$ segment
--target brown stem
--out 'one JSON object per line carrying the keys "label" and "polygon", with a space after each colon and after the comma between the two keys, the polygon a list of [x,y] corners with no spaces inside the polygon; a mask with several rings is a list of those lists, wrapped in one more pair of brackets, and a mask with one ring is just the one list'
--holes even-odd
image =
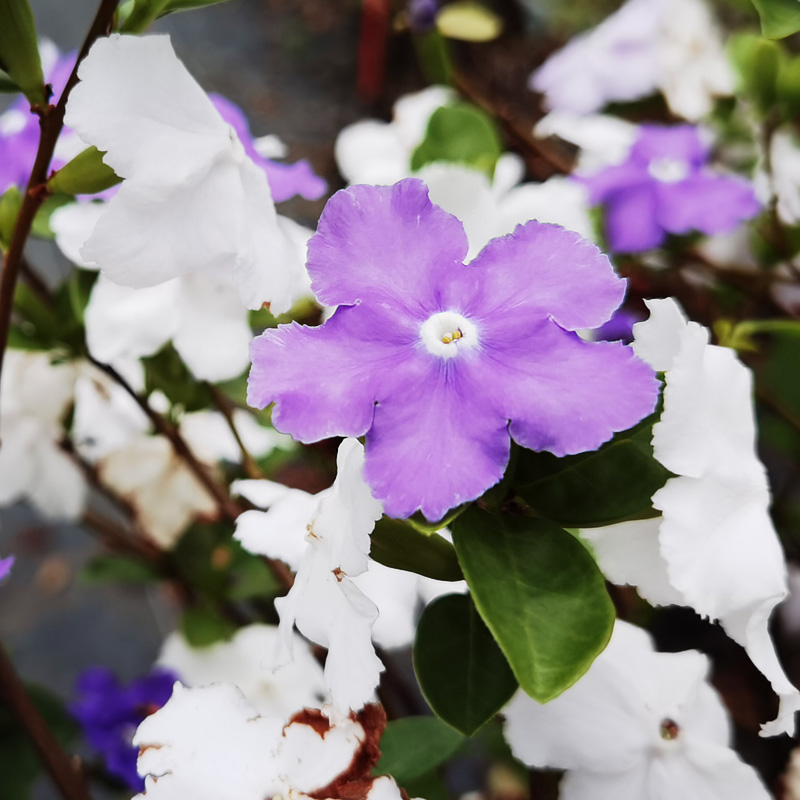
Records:
{"label": "brown stem", "polygon": [[78,67],[96,39],[109,32],[118,0],[101,0],[98,10],[81,48],[74,68],[56,105],[34,109],[40,116],[40,138],[35,160],[16,222],[9,247],[4,260],[2,275],[0,279],[0,375],[8,341],[15,289],[22,266],[24,249],[36,215],[49,193],[46,184],[49,169],[57,141],[62,131],[66,104],[70,93],[78,80]]}
{"label": "brown stem", "polygon": [[206,386],[214,404],[224,418],[240,450],[244,471],[248,478],[255,479],[264,479],[265,477],[252,455],[248,450],[241,437],[233,419],[234,403],[215,385],[207,383]]}
{"label": "brown stem", "polygon": [[0,644],[0,693],[37,752],[50,775],[65,800],[91,800],[80,769],[80,762],[76,759],[72,759],[62,748],[61,744],[52,732],[34,704],[3,647]]}

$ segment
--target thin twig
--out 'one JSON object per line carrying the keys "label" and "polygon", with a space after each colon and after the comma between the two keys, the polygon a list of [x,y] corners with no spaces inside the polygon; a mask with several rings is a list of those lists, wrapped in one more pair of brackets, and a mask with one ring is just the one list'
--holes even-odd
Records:
{"label": "thin twig", "polygon": [[239,448],[242,459],[242,465],[246,475],[252,479],[264,479],[265,477],[254,458],[245,445],[238,430],[233,417],[234,403],[217,387],[210,383],[205,383],[214,404],[224,418]]}
{"label": "thin twig", "polygon": [[64,750],[31,699],[4,648],[0,644],[0,693],[28,737],[60,792],[64,800],[91,800],[81,772],[79,760],[71,758]]}
{"label": "thin twig", "polygon": [[67,100],[72,89],[78,81],[78,68],[96,39],[108,33],[119,0],[102,0],[79,53],[75,66],[56,105],[49,105],[45,108],[38,107],[33,109],[40,116],[40,138],[36,156],[3,265],[3,271],[0,277],[0,375],[9,335],[15,289],[22,266],[24,249],[32,228],[37,213],[49,194],[46,183],[56,144],[62,130]]}

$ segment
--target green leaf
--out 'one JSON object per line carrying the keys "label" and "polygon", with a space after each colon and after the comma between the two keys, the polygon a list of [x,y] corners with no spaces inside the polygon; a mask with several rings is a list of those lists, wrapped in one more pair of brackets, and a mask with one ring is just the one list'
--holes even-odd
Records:
{"label": "green leaf", "polygon": [[124,33],[140,33],[147,29],[155,20],[170,13],[195,9],[217,4],[225,0],[135,0],[125,17],[119,30]]}
{"label": "green leaf", "polygon": [[7,73],[0,69],[0,93],[16,93],[20,91],[19,87],[11,80]]}
{"label": "green leaf", "polygon": [[33,223],[32,230],[33,234],[38,237],[51,240],[55,238],[52,230],[50,226],[50,218],[55,210],[69,203],[73,202],[73,198],[67,195],[59,194],[50,197],[44,202],[37,213]]}
{"label": "green leaf", "polygon": [[18,214],[22,204],[22,196],[18,188],[12,185],[0,198],[0,246],[4,251],[9,247]]}
{"label": "green leaf", "polygon": [[779,101],[785,118],[791,120],[800,115],[800,56],[796,56],[784,64],[778,76],[777,91]]}
{"label": "green leaf", "polygon": [[22,338],[22,343],[13,345],[26,349],[65,350],[74,355],[83,355],[85,350],[85,338],[82,319],[76,314],[73,282],[90,283],[97,278],[91,273],[73,276],[52,294],[52,303],[47,303],[42,299],[26,284],[19,282],[15,288],[14,307],[18,321],[15,327],[15,338]]}
{"label": "green leaf", "polygon": [[233,584],[226,594],[231,601],[242,601],[257,598],[266,598],[273,597],[281,591],[275,577],[263,559],[247,552],[236,542],[234,548],[234,558],[231,570]]}
{"label": "green leaf", "polygon": [[91,584],[102,583],[112,581],[129,584],[147,583],[159,580],[160,575],[153,567],[142,560],[119,554],[103,554],[95,557],[88,562],[81,571],[79,576],[82,583]]}
{"label": "green leaf", "polygon": [[597,450],[571,456],[557,457],[549,453],[520,449],[513,487],[537,515],[571,528],[603,526],[626,520],[658,516],[651,503],[652,496],[672,474],[654,459],[651,442],[653,425],[658,416],[653,415],[627,431],[620,433]]}
{"label": "green leaf", "polygon": [[496,38],[501,34],[503,26],[501,18],[483,5],[473,0],[458,0],[443,7],[436,17],[436,27],[443,36],[460,40],[472,42],[487,42]]}
{"label": "green leaf", "polygon": [[786,59],[786,55],[779,44],[750,33],[740,33],[731,38],[728,45],[731,60],[737,72],[740,90],[752,99],[762,114],[769,113],[776,99],[778,76],[782,69]]}
{"label": "green leaf", "polygon": [[771,39],[781,39],[800,31],[800,3],[796,0],[752,0],[760,16],[763,35]]}
{"label": "green leaf", "polygon": [[[0,703],[0,764],[4,765],[2,781],[2,800],[30,800],[34,783],[43,770],[41,761],[26,735],[11,712],[5,704]],[[29,695],[50,729],[66,750],[78,736],[78,725],[65,710],[63,702],[55,695],[44,688],[29,684],[26,687]]]}
{"label": "green leaf", "polygon": [[230,638],[234,634],[236,629],[234,625],[222,617],[218,612],[206,607],[188,608],[183,614],[180,621],[180,630],[189,645],[196,648],[207,647]]}
{"label": "green leaf", "polygon": [[27,0],[1,0],[0,5],[0,66],[14,84],[25,94],[32,106],[46,104],[47,100],[44,84],[44,79],[38,47],[38,40],[33,12]]}
{"label": "green leaf", "polygon": [[383,565],[412,572],[435,580],[452,581],[463,580],[463,575],[453,546],[442,537],[436,534],[427,535],[419,532],[404,522],[384,517],[376,525],[371,537],[371,557]]}
{"label": "green leaf", "polygon": [[455,104],[438,108],[430,118],[425,137],[412,155],[411,167],[415,172],[427,164],[441,161],[464,164],[486,173],[489,177],[493,176],[495,167],[502,150],[500,135],[492,118],[482,110],[464,101]]}
{"label": "green leaf", "polygon": [[546,702],[559,695],[581,677],[608,642],[614,622],[614,607],[606,591],[604,579],[592,557],[577,539],[551,522],[523,517],[498,516],[473,508],[458,519],[453,527],[454,544],[476,606],[506,657],[521,687],[538,702]]}
{"label": "green leaf", "polygon": [[413,43],[422,72],[429,83],[434,84],[450,84],[452,80],[452,61],[447,40],[435,29],[421,34],[414,34]]}
{"label": "green leaf", "polygon": [[68,195],[91,194],[96,194],[118,184],[121,180],[103,160],[103,153],[94,147],[89,147],[80,153],[55,173],[47,183],[51,191]]}
{"label": "green leaf", "polygon": [[421,777],[441,764],[457,752],[464,740],[462,735],[435,717],[426,717],[418,716],[389,721],[380,741],[381,756],[373,771],[375,775],[390,774],[400,786],[404,786],[407,782]]}
{"label": "green leaf", "polygon": [[145,373],[145,390],[147,394],[157,390],[163,392],[172,404],[181,405],[185,411],[197,411],[212,405],[208,391],[203,384],[197,381],[185,365],[172,344],[170,342],[154,355],[142,359]]}
{"label": "green leaf", "polygon": [[469,595],[453,594],[438,598],[425,609],[418,625],[413,654],[415,672],[422,692],[436,715],[465,735],[470,736],[503,707],[513,694],[518,684],[504,656],[477,611]]}

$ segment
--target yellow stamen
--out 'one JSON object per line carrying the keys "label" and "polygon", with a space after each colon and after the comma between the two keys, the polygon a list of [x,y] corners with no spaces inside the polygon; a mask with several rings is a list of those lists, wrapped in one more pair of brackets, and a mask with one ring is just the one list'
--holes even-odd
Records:
{"label": "yellow stamen", "polygon": [[452,335],[453,340],[456,340],[462,338],[463,334],[462,334],[461,330],[456,330]]}
{"label": "yellow stamen", "polygon": [[463,337],[463,334],[461,330],[456,330],[456,331],[449,333],[444,334],[441,339],[442,343],[448,344]]}

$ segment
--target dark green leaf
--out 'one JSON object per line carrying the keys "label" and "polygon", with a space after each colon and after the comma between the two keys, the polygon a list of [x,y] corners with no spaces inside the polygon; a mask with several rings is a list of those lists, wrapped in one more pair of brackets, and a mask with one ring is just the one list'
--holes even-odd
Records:
{"label": "dark green leaf", "polygon": [[0,69],[0,93],[16,93],[20,91],[19,87],[11,80],[7,73]]}
{"label": "dark green leaf", "polygon": [[155,20],[170,13],[195,9],[217,4],[225,0],[135,0],[130,11],[125,18],[120,29],[125,33],[140,33],[147,29]]}
{"label": "dark green leaf", "polygon": [[236,601],[273,597],[280,592],[280,588],[272,572],[262,558],[249,553],[237,545],[231,571],[233,583],[226,596],[231,600]]}
{"label": "dark green leaf", "polygon": [[47,183],[51,191],[68,195],[95,194],[106,190],[122,181],[103,160],[103,153],[93,146],[84,150],[55,173]]}
{"label": "dark green leaf", "polygon": [[463,576],[455,551],[451,544],[437,534],[425,535],[404,522],[384,517],[377,524],[371,536],[371,547],[370,554],[373,559],[389,567],[405,570],[437,580],[452,581],[462,580]]}
{"label": "dark green leaf", "polygon": [[670,478],[670,473],[654,459],[651,446],[652,426],[657,418],[653,415],[629,430],[621,433],[595,451],[560,458],[545,452],[539,453],[524,449],[520,449],[513,487],[537,515],[553,520],[563,527],[590,527],[603,526],[626,520],[658,516],[651,506],[651,497]]}
{"label": "dark green leaf", "polygon": [[570,534],[550,522],[528,518],[495,515],[473,508],[460,517],[453,526],[454,542],[458,556],[478,610],[500,646],[522,688],[539,702],[546,702],[557,696],[583,675],[608,642],[614,622],[614,608],[606,591],[604,578],[588,551]]}
{"label": "dark green leaf", "polygon": [[[5,800],[30,800],[33,784],[42,771],[41,761],[21,728],[7,706],[0,702],[0,764],[4,764],[0,796]],[[68,748],[78,735],[78,726],[65,710],[63,702],[55,695],[43,688],[33,685],[27,685],[27,690],[32,700],[49,727],[64,748]]]}
{"label": "dark green leaf", "polygon": [[31,104],[45,104],[46,100],[42,67],[38,49],[38,40],[33,12],[27,0],[1,0],[0,5],[0,66],[10,79],[26,96]]}
{"label": "dark green leaf", "polygon": [[462,102],[438,108],[430,118],[425,137],[412,155],[411,164],[412,170],[418,170],[427,164],[441,161],[463,164],[485,172],[489,177],[493,176],[496,163],[502,151],[500,136],[492,118],[482,110],[466,102]]}
{"label": "dark green leaf", "polygon": [[0,198],[0,248],[4,249],[8,249],[16,222],[17,217],[22,204],[22,197],[21,193],[17,187],[12,185]]}
{"label": "dark green leaf", "polygon": [[434,770],[419,777],[406,782],[403,787],[410,798],[425,798],[425,800],[452,800],[442,778]]}
{"label": "dark green leaf", "polygon": [[80,573],[80,580],[84,583],[100,583],[110,581],[133,584],[148,583],[159,579],[159,573],[150,565],[139,559],[117,554],[110,554],[97,556],[88,562]]}
{"label": "dark green leaf", "polygon": [[187,609],[183,614],[180,621],[180,630],[189,645],[197,648],[206,647],[228,639],[233,635],[236,629],[234,625],[210,608],[199,607]]}
{"label": "dark green leaf", "polygon": [[800,30],[800,3],[796,0],[752,0],[761,18],[762,33],[767,37],[773,39],[778,39],[786,37]]}
{"label": "dark green leaf", "polygon": [[800,115],[800,56],[797,56],[785,63],[779,74],[777,87],[778,97],[785,117],[791,120]]}
{"label": "dark green leaf", "polygon": [[157,353],[142,360],[145,372],[145,389],[148,394],[156,390],[162,391],[172,403],[182,406],[186,411],[194,411],[209,407],[211,402],[207,389],[195,379],[183,362],[172,344],[168,343]]}
{"label": "dark green leaf", "polygon": [[728,46],[734,66],[738,75],[738,81],[742,91],[753,100],[757,108],[764,114],[768,113],[774,104],[776,97],[778,76],[786,60],[786,56],[779,44],[750,33],[740,33],[732,38]]}
{"label": "dark green leaf", "polygon": [[374,775],[391,774],[399,785],[405,786],[407,782],[418,778],[442,764],[458,750],[464,740],[463,736],[452,728],[435,717],[408,717],[388,722],[380,741],[381,757],[373,771]]}
{"label": "dark green leaf", "polygon": [[420,66],[428,82],[432,84],[450,84],[452,79],[452,66],[449,46],[444,37],[436,30],[419,34],[414,34],[413,40]]}
{"label": "dark green leaf", "polygon": [[426,608],[418,625],[414,648],[414,667],[420,687],[431,707],[439,717],[465,735],[472,735],[510,700],[517,687],[517,682],[504,656],[477,611],[469,595],[453,595],[438,598]]}

